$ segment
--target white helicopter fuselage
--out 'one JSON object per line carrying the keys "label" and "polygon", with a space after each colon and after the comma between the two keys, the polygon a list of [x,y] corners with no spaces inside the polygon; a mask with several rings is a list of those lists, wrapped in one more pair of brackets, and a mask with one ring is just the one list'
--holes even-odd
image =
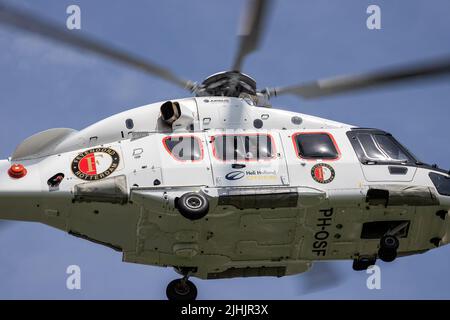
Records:
{"label": "white helicopter fuselage", "polygon": [[[193,276],[209,279],[243,276],[282,276],[304,272],[317,260],[355,259],[376,256],[380,237],[394,230],[400,241],[399,255],[421,253],[449,242],[450,225],[448,215],[450,204],[448,174],[438,169],[413,161],[405,162],[395,158],[403,149],[393,150],[391,137],[378,130],[368,130],[306,115],[271,108],[257,107],[245,99],[223,97],[198,97],[172,101],[179,106],[177,118],[170,123],[161,118],[161,102],[120,113],[82,130],[54,129],[36,135],[24,141],[10,158],[0,162],[0,219],[40,222],[123,252],[123,261],[152,265],[194,268]],[[185,193],[198,192],[207,199],[209,208],[207,215],[197,220],[191,220],[180,214],[177,202]],[[11,166],[22,166],[11,176]]]}

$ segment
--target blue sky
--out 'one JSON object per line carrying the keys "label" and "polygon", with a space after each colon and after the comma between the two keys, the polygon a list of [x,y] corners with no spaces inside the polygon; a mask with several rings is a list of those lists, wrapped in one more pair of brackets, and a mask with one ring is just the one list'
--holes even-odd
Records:
{"label": "blue sky", "polygon": [[[257,79],[259,87],[291,84],[335,75],[368,71],[382,67],[444,55],[450,53],[450,1],[400,0],[395,1],[373,0],[278,0],[273,9],[261,50],[246,60],[244,71]],[[120,111],[169,98],[186,96],[185,92],[164,82],[83,52],[74,51],[35,36],[0,27],[0,103],[3,121],[0,130],[0,156],[5,159],[23,139],[37,132],[54,127],[68,127],[79,129]],[[159,1],[81,0],[9,0],[15,5],[28,8],[65,26],[66,6],[77,3],[82,9],[82,31],[165,65],[188,79],[199,81],[210,74],[230,68],[237,44],[236,36],[242,1],[172,0]],[[165,298],[165,285],[178,275],[168,269],[122,263],[120,254],[42,225],[27,223],[14,223],[0,231],[0,298],[51,299],[125,298],[146,299]],[[273,101],[275,106],[361,126],[382,128],[392,133],[424,161],[450,168],[449,121],[450,82],[448,78],[436,83],[413,83],[407,86],[310,101],[301,101],[294,97],[280,97]],[[424,254],[400,259],[390,265],[382,264],[382,290],[368,290],[365,285],[367,274],[352,272],[350,261],[333,264],[344,280],[338,287],[317,293],[301,294],[302,275],[277,279],[266,278],[205,281],[194,279],[199,289],[199,298],[236,299],[335,299],[450,298],[450,247],[444,247]],[[82,268],[82,291],[66,290],[66,267],[73,263]],[[366,8],[371,4],[380,5],[382,12],[382,30],[372,32],[366,28]]]}

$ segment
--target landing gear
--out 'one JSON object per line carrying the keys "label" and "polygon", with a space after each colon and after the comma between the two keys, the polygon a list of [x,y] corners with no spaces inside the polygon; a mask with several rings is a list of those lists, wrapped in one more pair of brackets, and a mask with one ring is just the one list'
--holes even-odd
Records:
{"label": "landing gear", "polygon": [[376,261],[376,258],[361,257],[357,259],[354,259],[353,264],[353,270],[358,271],[362,271],[367,270],[370,266],[375,265]]}
{"label": "landing gear", "polygon": [[378,252],[378,256],[382,261],[386,262],[390,262],[394,261],[397,256],[397,250],[399,246],[399,241],[396,236],[390,235],[384,235],[380,240],[380,247]]}
{"label": "landing gear", "polygon": [[174,267],[175,271],[183,276],[181,279],[177,279],[170,282],[167,287],[166,291],[166,295],[169,301],[194,301],[197,296],[197,289],[194,283],[188,280],[191,275],[197,271],[197,268],[185,267]]}
{"label": "landing gear", "polygon": [[178,199],[177,203],[177,207],[182,216],[190,220],[198,220],[204,217],[208,213],[209,209],[209,202],[206,197],[199,193],[194,192],[190,192],[183,195]]}
{"label": "landing gear", "polygon": [[166,290],[166,295],[169,301],[192,301],[196,299],[197,295],[197,289],[195,285],[185,277],[174,280],[169,283]]}

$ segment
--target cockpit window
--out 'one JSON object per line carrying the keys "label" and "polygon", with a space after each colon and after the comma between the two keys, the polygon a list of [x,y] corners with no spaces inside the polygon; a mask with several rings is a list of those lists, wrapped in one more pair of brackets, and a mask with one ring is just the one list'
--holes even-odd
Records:
{"label": "cockpit window", "polygon": [[417,161],[411,153],[389,134],[379,131],[357,130],[348,132],[348,135],[357,154],[361,162],[365,163],[390,162],[410,163],[414,163]]}
{"label": "cockpit window", "polygon": [[375,140],[374,140],[372,135],[370,134],[357,134],[357,139],[366,156],[371,159],[378,160],[384,160],[386,157],[376,145]]}
{"label": "cockpit window", "polygon": [[403,151],[401,146],[390,136],[386,135],[377,134],[375,135],[374,136],[377,143],[377,144],[381,149],[390,159],[404,162],[407,161],[413,161],[412,157],[407,154]]}
{"label": "cockpit window", "polygon": [[309,159],[336,159],[340,156],[337,148],[331,136],[327,133],[298,133],[294,134],[293,138],[298,155],[302,158]]}
{"label": "cockpit window", "polygon": [[274,154],[273,150],[274,146],[273,140],[271,136],[266,134],[260,134],[248,135],[245,134],[241,135],[221,135],[213,137],[214,145],[214,156],[218,159],[224,161],[250,161],[267,160],[273,158]]}
{"label": "cockpit window", "polygon": [[185,161],[198,161],[203,159],[203,153],[200,139],[194,136],[179,136],[177,137],[166,137],[163,139],[163,143],[166,149],[176,160]]}

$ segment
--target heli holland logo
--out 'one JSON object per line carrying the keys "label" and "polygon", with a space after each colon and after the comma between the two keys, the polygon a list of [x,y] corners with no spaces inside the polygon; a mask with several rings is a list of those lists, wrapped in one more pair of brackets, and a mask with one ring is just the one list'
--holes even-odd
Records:
{"label": "heli holland logo", "polygon": [[93,148],[95,149],[90,149],[78,155],[72,162],[72,171],[78,178],[89,181],[96,180],[100,180],[106,178],[112,174],[118,167],[120,160],[118,153],[114,150],[109,148]]}
{"label": "heli holland logo", "polygon": [[234,171],[229,173],[224,177],[228,180],[233,181],[242,179],[245,175],[245,173],[241,171]]}
{"label": "heli holland logo", "polygon": [[311,170],[311,174],[314,180],[319,183],[324,184],[325,184],[329,183],[333,181],[335,177],[335,172],[333,168],[329,165],[324,163],[320,163],[313,166]]}

